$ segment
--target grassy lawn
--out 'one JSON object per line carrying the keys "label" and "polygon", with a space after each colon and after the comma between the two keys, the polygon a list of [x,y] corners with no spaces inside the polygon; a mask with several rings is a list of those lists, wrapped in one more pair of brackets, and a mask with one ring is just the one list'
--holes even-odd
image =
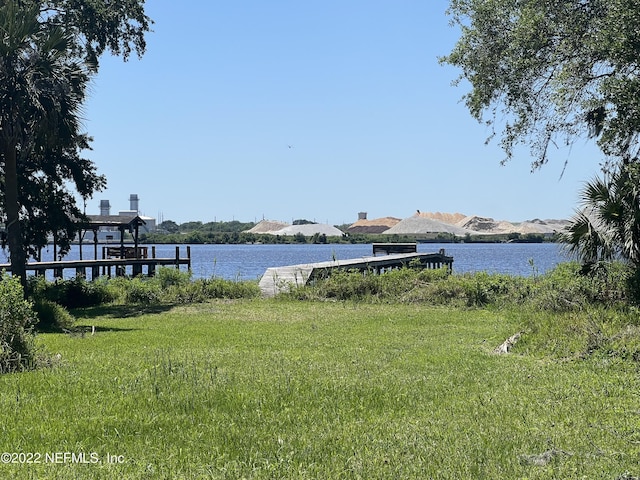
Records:
{"label": "grassy lawn", "polygon": [[[129,310],[84,312],[78,323],[96,329],[93,335],[42,334],[37,338],[44,349],[61,357],[51,369],[0,376],[0,451],[30,454],[39,464],[0,464],[1,478],[168,478],[289,478],[508,479],[632,478],[640,473],[640,380],[636,363],[602,355],[582,359],[572,356],[562,359],[518,353],[496,356],[491,350],[525,325],[519,314],[500,311],[451,309],[409,305],[382,305],[258,300],[199,304],[149,312]],[[66,451],[86,456],[72,459],[59,456]]]}

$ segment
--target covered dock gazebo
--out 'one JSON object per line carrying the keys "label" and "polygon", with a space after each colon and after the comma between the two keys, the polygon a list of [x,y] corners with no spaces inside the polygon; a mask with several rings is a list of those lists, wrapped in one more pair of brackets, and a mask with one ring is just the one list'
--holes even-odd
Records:
{"label": "covered dock gazebo", "polygon": [[[79,234],[80,256],[82,260],[82,245],[84,236],[87,231],[93,231],[94,259],[98,260],[98,249],[99,239],[98,232],[104,227],[119,231],[120,235],[119,258],[141,258],[139,246],[139,227],[147,224],[139,215],[132,216],[120,215],[111,215],[105,216],[99,215],[97,216],[88,216],[90,222],[82,223]],[[125,246],[125,232],[132,234],[134,243],[133,255],[129,255]]]}

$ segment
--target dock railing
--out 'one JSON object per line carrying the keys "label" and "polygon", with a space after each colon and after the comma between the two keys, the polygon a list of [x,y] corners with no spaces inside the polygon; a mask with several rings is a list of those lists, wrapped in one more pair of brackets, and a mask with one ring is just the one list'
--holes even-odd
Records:
{"label": "dock railing", "polygon": [[[156,258],[155,246],[151,246],[151,257],[141,255],[141,251],[132,257],[125,253],[124,257],[119,256],[110,257],[103,250],[103,258],[91,260],[71,260],[32,262],[26,264],[26,272],[32,272],[36,275],[44,275],[51,270],[54,278],[64,278],[64,270],[75,270],[75,276],[88,278],[87,274],[90,270],[92,280],[96,279],[102,275],[112,278],[112,272],[117,276],[125,276],[129,271],[132,276],[143,275],[146,266],[146,275],[154,276],[159,266],[174,266],[179,269],[181,265],[186,265],[188,270],[191,270],[191,253],[190,246],[186,246],[186,257],[180,257],[180,247],[176,245],[175,258]],[[0,264],[0,269],[11,272],[11,264]],[[112,247],[120,252],[120,247]],[[145,249],[148,247],[137,247]]]}

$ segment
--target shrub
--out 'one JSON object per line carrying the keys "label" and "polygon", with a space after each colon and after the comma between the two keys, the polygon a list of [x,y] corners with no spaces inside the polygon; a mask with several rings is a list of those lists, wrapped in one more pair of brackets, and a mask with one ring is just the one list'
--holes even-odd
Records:
{"label": "shrub", "polygon": [[221,279],[219,278],[213,278],[209,279],[204,279],[199,281],[205,294],[207,299],[228,299],[251,298],[258,297],[261,293],[259,286],[256,282],[239,282]]}
{"label": "shrub", "polygon": [[57,280],[54,282],[48,282],[42,277],[35,277],[30,280],[28,288],[31,296],[35,299],[45,299],[56,303],[68,309],[87,307],[103,304],[113,300],[113,295],[107,286],[107,282],[102,279],[90,282],[83,278],[79,277],[67,280]]}
{"label": "shrub", "polygon": [[36,321],[31,302],[24,299],[24,291],[18,279],[3,273],[0,282],[0,373],[22,370],[33,367],[35,363],[35,345],[33,331],[33,327]]}
{"label": "shrub", "polygon": [[37,329],[44,331],[60,331],[66,329],[70,329],[73,325],[75,318],[63,307],[56,303],[46,299],[37,299],[34,304],[34,310],[38,318]]}
{"label": "shrub", "polygon": [[437,270],[404,268],[386,272],[380,275],[355,272],[335,272],[323,279],[318,279],[311,285],[293,289],[289,295],[298,299],[323,299],[384,301],[422,303],[463,307],[503,306],[529,304],[538,309],[558,312],[579,309],[591,304],[609,303],[624,300],[629,278],[628,269],[623,265],[615,263],[604,266],[588,275],[582,274],[578,263],[563,263],[547,273],[530,277],[511,276],[504,274],[480,272],[449,275],[446,269]]}
{"label": "shrub", "polygon": [[185,286],[189,284],[191,279],[191,272],[182,271],[176,268],[163,267],[158,269],[154,278],[160,284],[160,288],[164,290],[172,286]]}
{"label": "shrub", "polygon": [[531,301],[540,309],[552,311],[566,311],[581,309],[590,304],[601,304],[605,302],[611,304],[624,300],[628,276],[628,269],[624,264],[617,262],[607,264],[601,263],[598,268],[585,273],[577,262],[570,262],[561,264],[538,279],[533,288]]}
{"label": "shrub", "polygon": [[162,293],[158,283],[153,282],[140,278],[135,278],[128,280],[125,290],[125,302],[128,303],[149,305],[151,304],[160,303],[162,297]]}

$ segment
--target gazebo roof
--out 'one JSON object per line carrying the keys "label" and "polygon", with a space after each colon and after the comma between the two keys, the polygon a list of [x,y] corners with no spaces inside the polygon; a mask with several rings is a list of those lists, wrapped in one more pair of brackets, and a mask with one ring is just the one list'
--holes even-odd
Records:
{"label": "gazebo roof", "polygon": [[140,216],[120,215],[110,215],[106,216],[102,215],[88,215],[89,221],[88,226],[89,228],[106,226],[107,227],[119,227],[126,228],[143,225],[147,223]]}

